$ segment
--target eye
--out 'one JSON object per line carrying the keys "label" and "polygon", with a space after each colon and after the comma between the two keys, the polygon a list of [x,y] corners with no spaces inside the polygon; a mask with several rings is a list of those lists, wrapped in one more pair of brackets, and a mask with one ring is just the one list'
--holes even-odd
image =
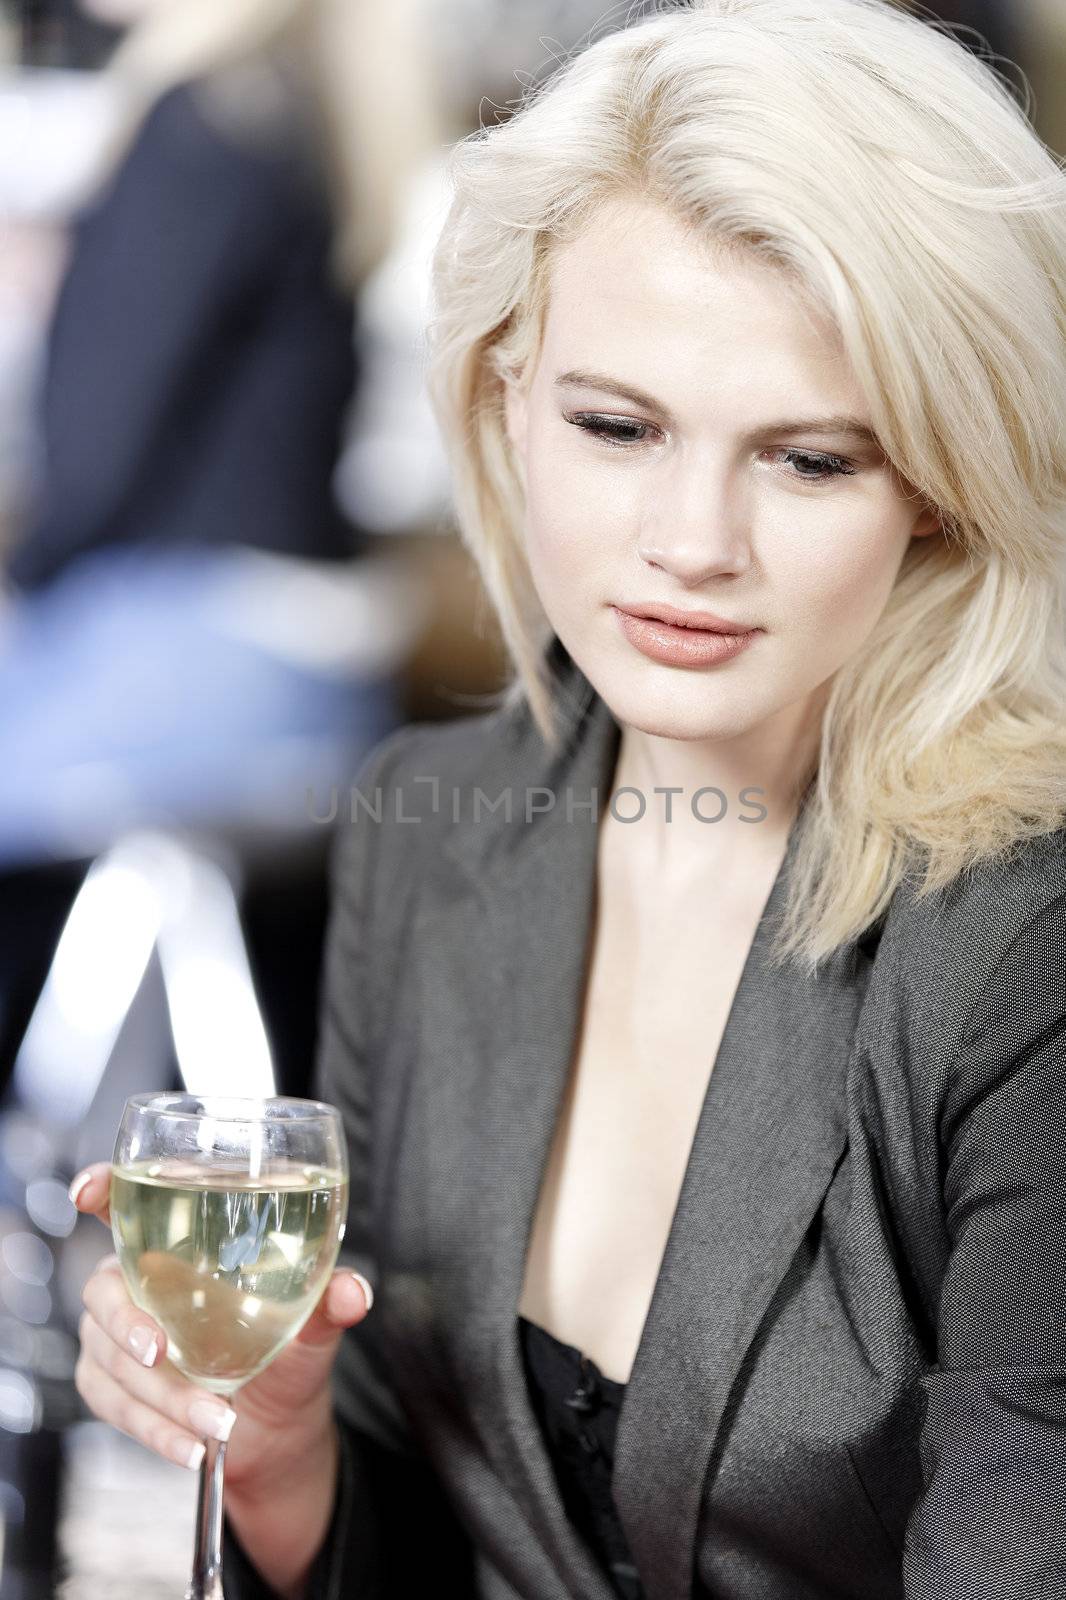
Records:
{"label": "eye", "polygon": [[653,430],[652,425],[625,418],[593,413],[576,413],[565,417],[566,421],[597,438],[610,446],[624,447],[645,442],[645,436]]}
{"label": "eye", "polygon": [[856,472],[855,464],[837,455],[810,452],[787,447],[770,454],[783,456],[797,468],[796,472],[787,474],[803,481],[816,482],[827,481],[835,476],[852,475]]}
{"label": "eye", "polygon": [[[645,443],[648,435],[660,431],[652,425],[633,419],[597,413],[575,413],[565,417],[566,422],[591,435],[609,447],[632,447]],[[797,470],[788,474],[801,481],[815,483],[826,482],[837,476],[852,475],[858,470],[853,463],[838,455],[787,448],[770,453],[785,457]]]}

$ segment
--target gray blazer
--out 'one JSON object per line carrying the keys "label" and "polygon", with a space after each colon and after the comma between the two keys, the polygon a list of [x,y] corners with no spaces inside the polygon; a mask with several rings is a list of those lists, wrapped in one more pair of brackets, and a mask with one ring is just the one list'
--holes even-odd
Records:
{"label": "gray blazer", "polygon": [[[765,949],[795,851],[797,823],[746,963],[713,1071],[619,1423],[613,1494],[648,1600],[1066,1600],[1066,830],[1040,837],[919,902],[909,879],[878,923],[810,978],[769,968]],[[343,1464],[330,1530],[312,1574],[314,1600],[378,1600],[450,1593],[476,1600],[609,1600],[613,1590],[566,1517],[525,1387],[515,1316],[533,1210],[576,1034],[594,899],[598,813],[609,797],[620,732],[610,712],[557,643],[552,653],[569,706],[565,752],[551,757],[524,708],[404,728],[378,746],[359,773],[358,792],[383,815],[340,819],[322,1002],[317,1092],[343,1110],[351,1151],[351,1207],[343,1257],[369,1274],[378,1298],[367,1321],[344,1336],[334,1377]],[[253,1600],[272,1594],[226,1524],[226,1595]]]}

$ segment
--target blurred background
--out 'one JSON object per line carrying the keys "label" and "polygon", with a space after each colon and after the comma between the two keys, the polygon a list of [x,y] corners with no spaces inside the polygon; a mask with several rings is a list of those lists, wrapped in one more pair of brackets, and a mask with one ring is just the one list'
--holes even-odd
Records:
{"label": "blurred background", "polygon": [[[363,754],[396,725],[485,709],[505,681],[504,655],[474,569],[451,525],[446,474],[421,381],[428,259],[447,202],[441,161],[450,143],[483,123],[505,117],[524,85],[551,73],[565,51],[658,5],[506,0],[0,0],[0,1600],[170,1599],[188,1580],[197,1479],[88,1417],[72,1383],[82,1283],[112,1240],[94,1219],[76,1220],[66,1187],[80,1165],[109,1157],[125,1096],[150,1089],[305,1095],[310,1087],[331,841]],[[944,0],[926,8],[999,64],[1052,149],[1066,152],[1066,0]]]}

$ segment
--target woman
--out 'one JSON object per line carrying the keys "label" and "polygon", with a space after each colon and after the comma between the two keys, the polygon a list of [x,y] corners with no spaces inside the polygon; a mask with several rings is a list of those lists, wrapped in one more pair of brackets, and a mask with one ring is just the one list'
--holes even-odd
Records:
{"label": "woman", "polygon": [[[759,1600],[1065,1596],[1066,1175],[1059,1110],[1066,1071],[1066,763],[1063,608],[1066,181],[997,79],[950,38],[874,0],[709,0],[598,41],[506,124],[459,146],[456,197],[438,250],[433,395],[457,464],[458,507],[518,667],[512,690],[493,714],[392,734],[366,763],[338,857],[324,996],[319,1088],[345,1115],[354,1166],[347,1261],[375,1286],[374,1312],[344,1272],[287,1354],[239,1395],[228,1461],[228,1594],[394,1596],[447,1590],[501,1600],[623,1595]],[[106,1266],[87,1285],[79,1388],[94,1411],[174,1457],[194,1443],[193,1388],[160,1361],[165,1344]],[[106,1173],[90,1170],[77,1204],[104,1215]],[[147,1374],[123,1350],[131,1328],[155,1340]]]}

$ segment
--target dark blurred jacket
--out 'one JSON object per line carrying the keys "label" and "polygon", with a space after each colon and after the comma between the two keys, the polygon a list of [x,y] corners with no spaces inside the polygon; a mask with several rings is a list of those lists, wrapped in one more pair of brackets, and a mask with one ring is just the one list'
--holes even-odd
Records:
{"label": "dark blurred jacket", "polygon": [[39,589],[84,551],[110,545],[242,544],[327,560],[351,555],[359,542],[333,503],[330,485],[344,413],[356,379],[352,299],[332,284],[328,270],[332,227],[326,184],[311,155],[305,119],[268,120],[255,138],[236,133],[206,110],[201,87],[184,84],[165,93],[150,111],[111,183],[76,224],[71,258],[50,331],[42,406],[42,484],[36,509],[9,559],[7,573],[15,589]]}

